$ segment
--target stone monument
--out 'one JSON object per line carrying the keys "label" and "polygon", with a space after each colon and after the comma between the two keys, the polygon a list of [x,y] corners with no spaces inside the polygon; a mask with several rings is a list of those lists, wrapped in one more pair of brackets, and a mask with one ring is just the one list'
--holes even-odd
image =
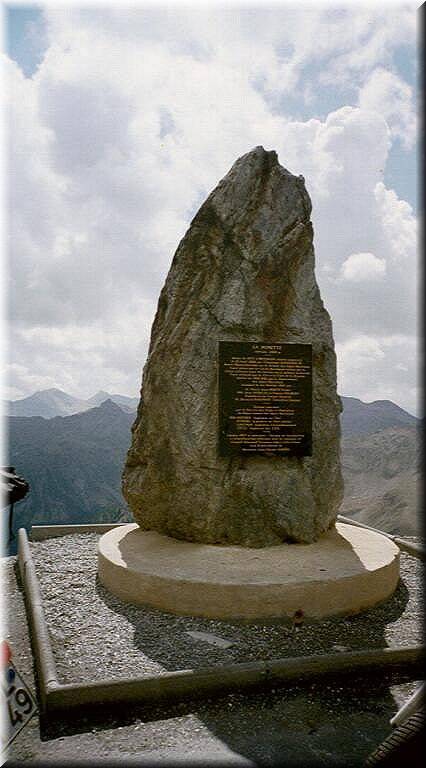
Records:
{"label": "stone monument", "polygon": [[[238,160],[202,206],[178,248],[160,298],[143,379],[143,402],[137,417],[123,478],[123,492],[140,528],[154,530],[179,539],[209,543],[231,543],[262,548],[288,540],[313,542],[334,523],[343,493],[339,451],[340,429],[339,424],[340,402],[336,392],[336,363],[330,318],[322,302],[314,273],[313,227],[310,220],[311,204],[302,178],[293,175],[279,165],[276,153],[259,147]],[[218,383],[219,343],[224,341],[268,343],[306,344],[312,346],[312,456],[288,457],[243,452],[223,457],[218,450]]]}
{"label": "stone monument", "polygon": [[[336,391],[336,362],[330,317],[323,304],[315,277],[311,205],[302,176],[295,176],[280,165],[276,153],[258,147],[239,159],[202,205],[178,247],[158,303],[142,385],[141,398],[123,476],[123,493],[137,522],[102,537],[99,555],[99,575],[104,584],[123,598],[180,612],[204,615],[253,617],[284,615],[301,608],[310,615],[358,610],[385,597],[394,590],[398,577],[397,547],[380,536],[364,561],[359,553],[373,540],[365,531],[335,524],[343,490],[340,462],[340,401]],[[340,584],[334,606],[330,604],[330,584]],[[348,586],[342,598],[341,579]],[[372,583],[375,572],[382,574]]]}

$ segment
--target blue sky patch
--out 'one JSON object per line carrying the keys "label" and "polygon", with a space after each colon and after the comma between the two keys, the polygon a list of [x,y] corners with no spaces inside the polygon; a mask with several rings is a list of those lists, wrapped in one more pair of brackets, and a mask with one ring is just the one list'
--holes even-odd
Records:
{"label": "blue sky patch", "polygon": [[45,26],[43,13],[40,6],[5,6],[5,25],[6,51],[9,57],[17,63],[26,77],[31,77],[37,69],[41,61],[46,48]]}

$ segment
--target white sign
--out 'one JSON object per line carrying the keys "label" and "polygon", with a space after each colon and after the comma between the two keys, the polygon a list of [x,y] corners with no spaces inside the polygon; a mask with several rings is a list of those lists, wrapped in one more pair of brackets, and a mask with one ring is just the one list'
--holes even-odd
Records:
{"label": "white sign", "polygon": [[3,669],[2,700],[3,715],[2,722],[1,745],[3,749],[9,745],[26,725],[37,710],[35,701],[27,685],[15,667],[11,660],[8,660]]}

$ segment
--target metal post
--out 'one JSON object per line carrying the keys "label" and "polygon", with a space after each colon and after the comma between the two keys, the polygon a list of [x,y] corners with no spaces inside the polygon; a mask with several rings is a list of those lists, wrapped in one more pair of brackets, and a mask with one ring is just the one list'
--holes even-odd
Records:
{"label": "metal post", "polygon": [[12,539],[13,537],[14,539],[13,528],[13,517],[14,505],[13,501],[10,505],[9,510],[9,534],[8,543],[10,543]]}

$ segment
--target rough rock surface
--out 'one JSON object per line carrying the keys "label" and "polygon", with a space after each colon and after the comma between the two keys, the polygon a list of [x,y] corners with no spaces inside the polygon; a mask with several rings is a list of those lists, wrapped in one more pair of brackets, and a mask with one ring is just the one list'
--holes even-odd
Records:
{"label": "rough rock surface", "polygon": [[[137,523],[145,530],[154,530],[176,538],[207,543],[229,543],[252,547],[272,546],[286,540],[311,543],[334,523],[343,494],[340,460],[340,401],[336,392],[336,364],[330,317],[324,308],[314,274],[313,230],[310,220],[311,204],[302,177],[296,177],[279,165],[276,153],[258,147],[239,159],[203,204],[177,250],[159,300],[143,379],[141,399],[123,477],[123,491]],[[313,367],[313,456],[304,458],[275,456],[225,457],[218,456],[218,340],[312,343]]]}

